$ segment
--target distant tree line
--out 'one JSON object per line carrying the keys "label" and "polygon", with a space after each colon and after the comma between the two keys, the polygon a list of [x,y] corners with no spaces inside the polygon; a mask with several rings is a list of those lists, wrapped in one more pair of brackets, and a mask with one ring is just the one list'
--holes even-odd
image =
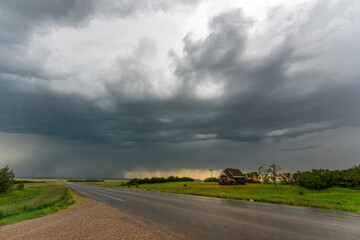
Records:
{"label": "distant tree line", "polygon": [[295,173],[284,172],[282,173],[278,173],[279,167],[272,163],[268,169],[263,165],[259,167],[257,172],[252,172],[246,173],[246,183],[258,183],[262,182],[267,184],[271,181],[275,184],[277,183],[276,178],[280,179],[280,183],[284,185],[288,185],[289,184],[302,186],[311,189],[323,189],[332,187],[336,187],[353,188],[360,189],[360,166],[355,166],[349,169],[341,170],[315,169],[310,170],[312,171],[303,171],[305,172],[298,171]]}
{"label": "distant tree line", "polygon": [[314,169],[310,171],[302,172],[298,172],[298,178],[297,183],[302,186],[312,189],[323,189],[332,187],[336,187],[353,188],[360,189],[360,164],[357,166],[355,166],[349,169],[341,170],[337,170],[331,171],[327,169]]}
{"label": "distant tree line", "polygon": [[40,181],[26,180],[14,180],[15,185],[16,184],[21,183],[45,183],[45,181]]}
{"label": "distant tree line", "polygon": [[66,181],[70,182],[104,182],[104,180],[100,179],[70,179]]}
{"label": "distant tree line", "polygon": [[204,182],[218,182],[218,178],[214,177],[208,177],[210,178],[206,178],[205,177]]}
{"label": "distant tree line", "polygon": [[136,185],[152,183],[156,183],[175,182],[193,182],[194,180],[193,178],[185,177],[170,176],[166,178],[164,177],[156,177],[146,178],[140,179],[142,178],[135,178],[130,180],[125,184],[129,186]]}

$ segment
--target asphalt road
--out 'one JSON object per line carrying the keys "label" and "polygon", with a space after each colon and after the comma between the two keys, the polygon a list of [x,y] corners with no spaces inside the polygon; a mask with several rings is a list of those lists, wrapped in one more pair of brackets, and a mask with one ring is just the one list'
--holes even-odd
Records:
{"label": "asphalt road", "polygon": [[195,196],[137,190],[102,187],[71,183],[67,183],[69,187],[85,195],[115,207],[137,218],[151,223],[181,235],[189,239],[315,239],[354,239],[360,240],[360,214],[339,211],[271,204]]}

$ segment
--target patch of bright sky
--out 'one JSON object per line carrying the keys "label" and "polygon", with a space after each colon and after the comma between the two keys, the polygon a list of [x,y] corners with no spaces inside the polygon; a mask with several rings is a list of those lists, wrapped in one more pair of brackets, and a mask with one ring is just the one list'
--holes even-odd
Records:
{"label": "patch of bright sky", "polygon": [[[166,88],[177,86],[176,79],[171,76],[168,53],[171,49],[182,56],[182,40],[189,32],[194,40],[205,38],[209,33],[208,22],[215,16],[230,9],[242,8],[245,15],[250,17],[257,21],[261,21],[266,18],[269,7],[275,6],[280,3],[286,3],[286,1],[248,1],[228,0],[224,1],[204,1],[194,8],[187,8],[180,11],[161,11],[136,15],[124,18],[117,18],[113,16],[98,16],[91,20],[88,25],[82,28],[74,28],[66,27],[58,29],[51,29],[46,35],[43,30],[40,35],[35,35],[29,44],[30,48],[47,55],[44,63],[44,69],[55,72],[53,76],[68,76],[57,81],[42,83],[50,89],[63,93],[73,93],[82,95],[88,98],[94,98],[106,94],[106,90],[102,85],[107,72],[119,56],[129,55],[138,44],[138,40],[145,37],[155,42],[157,54],[145,64],[152,69],[163,72],[157,76],[163,76],[169,84],[165,84],[161,81],[154,79],[149,80],[158,82]],[[219,91],[217,85],[212,86],[208,85],[204,94],[200,93],[200,98],[216,97]],[[158,90],[159,94],[169,97],[169,93]],[[288,4],[289,7],[294,7],[294,4]],[[205,88],[199,86],[200,91]],[[174,93],[175,89],[169,92]]]}
{"label": "patch of bright sky", "polygon": [[[118,177],[131,178],[135,178],[135,177],[139,178],[152,177],[156,176],[159,177],[167,177],[171,176],[186,177],[191,177],[197,179],[202,179],[202,180],[206,178],[211,177],[211,172],[207,169],[179,169],[181,170],[157,171],[151,171],[143,170],[129,171],[124,173],[120,173]],[[213,169],[212,176],[214,177],[218,177],[218,176],[223,169]]]}

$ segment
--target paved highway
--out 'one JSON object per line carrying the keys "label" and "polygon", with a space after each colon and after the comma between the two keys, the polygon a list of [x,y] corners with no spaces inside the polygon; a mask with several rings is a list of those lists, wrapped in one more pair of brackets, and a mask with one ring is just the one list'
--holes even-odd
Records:
{"label": "paved highway", "polygon": [[84,195],[113,206],[137,218],[154,224],[190,239],[308,239],[339,239],[343,240],[348,239],[360,240],[360,214],[329,210],[262,203],[223,199],[186,195],[145,191],[139,190],[110,188],[71,183],[67,183],[68,186]]}

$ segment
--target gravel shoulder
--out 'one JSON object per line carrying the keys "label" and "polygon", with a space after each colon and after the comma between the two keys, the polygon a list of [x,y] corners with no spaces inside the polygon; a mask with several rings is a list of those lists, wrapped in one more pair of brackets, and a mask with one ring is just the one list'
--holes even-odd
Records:
{"label": "gravel shoulder", "polygon": [[0,239],[64,239],[185,239],[176,234],[165,229],[160,228],[126,214],[112,207],[92,199],[84,197],[84,201],[74,206],[69,209],[56,214],[0,227]]}

